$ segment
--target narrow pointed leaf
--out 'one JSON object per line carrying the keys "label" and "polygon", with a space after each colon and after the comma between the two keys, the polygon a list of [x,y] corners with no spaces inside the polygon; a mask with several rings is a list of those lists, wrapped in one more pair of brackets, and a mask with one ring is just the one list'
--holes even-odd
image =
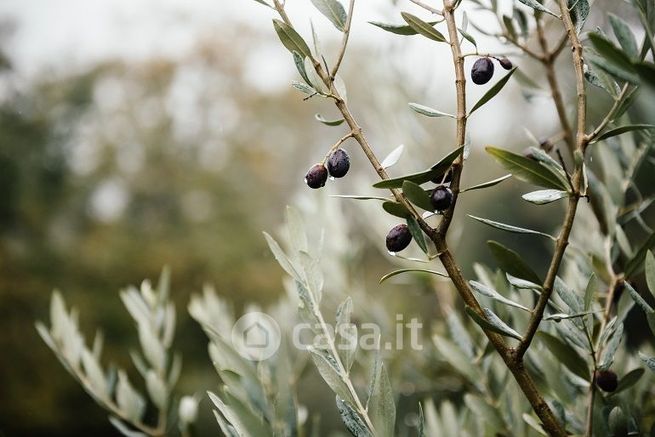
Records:
{"label": "narrow pointed leaf", "polygon": [[342,118],[341,119],[329,120],[325,119],[322,115],[317,113],[316,115],[315,113],[315,119],[320,122],[326,125],[331,126],[337,126],[341,124],[346,120]]}
{"label": "narrow pointed leaf", "polygon": [[292,81],[291,85],[295,88],[302,92],[311,96],[312,95],[317,94],[317,90],[316,90],[310,86],[300,82],[296,81]]}
{"label": "narrow pointed leaf", "polygon": [[506,277],[509,283],[513,286],[518,289],[541,290],[542,286],[533,282],[518,278],[506,272]]}
{"label": "narrow pointed leaf", "polygon": [[631,125],[627,125],[615,128],[605,132],[591,142],[595,143],[605,139],[625,133],[638,130],[655,129],[655,125],[649,124],[635,124]]}
{"label": "narrow pointed leaf", "polygon": [[433,211],[434,208],[431,202],[428,194],[418,185],[411,181],[407,180],[402,183],[402,190],[406,197],[415,205],[427,211]]}
{"label": "narrow pointed leaf", "polygon": [[426,269],[410,268],[402,269],[393,271],[385,275],[380,278],[379,283],[381,283],[392,277],[396,276],[400,274],[408,272],[425,273],[439,276],[447,278],[450,277],[445,273],[433,270]]}
{"label": "narrow pointed leaf", "polygon": [[458,28],[459,33],[468,41],[474,46],[477,48],[477,43],[474,37],[464,30],[465,29]]}
{"label": "narrow pointed leaf", "polygon": [[645,374],[645,369],[641,368],[637,368],[622,376],[616,389],[612,394],[612,397],[619,393],[628,389],[635,385],[641,378]]}
{"label": "narrow pointed leaf", "polygon": [[647,285],[654,297],[655,295],[655,256],[652,251],[648,251],[646,255],[645,262],[645,273]]}
{"label": "narrow pointed leaf", "polygon": [[[407,36],[417,35],[418,33],[415,29],[408,25],[397,25],[371,21],[368,23],[389,32],[400,35]],[[431,21],[426,23],[431,26],[433,26],[439,22],[437,21]]]}
{"label": "narrow pointed leaf", "polygon": [[651,371],[655,372],[655,357],[650,357],[640,352],[638,354],[640,358],[647,366]]}
{"label": "narrow pointed leaf", "polygon": [[386,156],[382,162],[381,166],[386,169],[391,167],[397,163],[402,155],[404,150],[404,146],[405,145],[401,144]]}
{"label": "narrow pointed leaf", "polygon": [[460,193],[475,190],[482,189],[494,186],[510,178],[511,178],[512,174],[508,174],[506,175],[501,177],[490,181],[475,185],[471,187],[460,190]]}
{"label": "narrow pointed leaf", "polygon": [[518,0],[523,4],[536,10],[539,11],[546,13],[555,17],[559,18],[560,16],[551,11],[535,0]]}
{"label": "narrow pointed leaf", "polygon": [[487,243],[494,257],[502,270],[516,277],[527,280],[534,283],[541,283],[539,276],[528,266],[520,255],[514,251],[495,241],[488,241]]}
{"label": "narrow pointed leaf", "polygon": [[402,18],[406,21],[408,25],[418,33],[428,38],[438,42],[445,42],[447,41],[443,34],[435,29],[433,26],[414,15],[406,12],[401,13]]}
{"label": "narrow pointed leaf", "polygon": [[652,234],[642,245],[636,253],[627,263],[624,270],[626,278],[631,278],[635,275],[640,273],[642,268],[644,264],[644,260],[647,252],[651,249],[655,247],[655,234]]}
{"label": "narrow pointed leaf", "polygon": [[292,28],[282,21],[274,18],[273,22],[274,28],[283,45],[292,53],[297,51],[303,58],[305,57],[312,56],[310,50],[306,43],[298,33]]}
{"label": "narrow pointed leaf", "polygon": [[[576,31],[579,35],[585,23],[590,11],[590,6],[587,0],[569,0],[569,6],[572,20],[575,26]],[[573,1],[573,6],[571,9],[571,4]]]}
{"label": "narrow pointed leaf", "polygon": [[567,188],[553,171],[547,167],[533,160],[509,151],[489,146],[484,149],[490,154],[502,165],[516,178],[542,187],[561,190],[566,190]]}
{"label": "narrow pointed leaf", "polygon": [[593,56],[590,61],[596,66],[621,79],[634,83],[639,83],[639,78],[630,58],[624,51],[618,48],[611,42],[601,34],[596,32],[590,32],[589,37],[592,44],[598,53],[605,62],[600,61]]}
{"label": "narrow pointed leaf", "polygon": [[436,177],[445,173],[456,159],[460,156],[464,148],[464,145],[452,151],[429,169],[421,172],[407,175],[391,179],[382,180],[373,185],[374,188],[382,188],[386,189],[391,188],[401,188],[405,180],[408,180],[417,184],[420,185],[427,182]]}
{"label": "narrow pointed leaf", "polygon": [[390,201],[390,199],[385,197],[377,196],[352,195],[330,195],[330,197],[341,198],[357,200],[373,200],[386,201]]}
{"label": "narrow pointed leaf", "polygon": [[391,215],[401,218],[405,218],[412,217],[410,213],[404,206],[399,203],[390,201],[387,201],[382,204],[384,210]]}
{"label": "narrow pointed leaf", "polygon": [[542,342],[557,359],[565,366],[575,374],[586,380],[589,380],[589,368],[587,364],[577,351],[557,337],[545,332],[541,331],[536,334]]}
{"label": "narrow pointed leaf", "polygon": [[408,228],[411,234],[413,239],[419,246],[423,252],[427,255],[429,253],[425,237],[422,230],[415,219],[412,217],[408,217],[407,222]]}
{"label": "narrow pointed leaf", "polygon": [[491,87],[473,107],[468,114],[470,115],[485,104],[499,93],[507,83],[513,74],[517,70],[514,68]]}
{"label": "narrow pointed leaf", "polygon": [[639,51],[635,37],[627,23],[621,18],[615,14],[609,13],[608,15],[610,24],[615,35],[619,43],[629,57],[635,58],[639,55]]}
{"label": "narrow pointed leaf", "polygon": [[527,201],[534,204],[541,205],[551,203],[569,196],[568,192],[559,190],[548,190],[540,190],[524,194],[522,198]]}
{"label": "narrow pointed leaf", "polygon": [[396,411],[393,394],[391,386],[386,369],[381,359],[379,351],[377,352],[372,374],[369,391],[369,397],[367,403],[367,410],[376,432],[382,437],[394,437],[394,431]]}
{"label": "narrow pointed leaf", "polygon": [[487,308],[482,309],[486,317],[483,317],[473,310],[471,307],[467,306],[466,311],[473,320],[486,331],[491,331],[506,336],[514,338],[518,340],[523,340],[519,333],[512,329],[499,318],[490,310]]}
{"label": "narrow pointed leaf", "polygon": [[408,103],[409,107],[416,112],[422,115],[429,117],[446,117],[455,118],[455,116],[420,104],[416,103]]}
{"label": "narrow pointed leaf", "polygon": [[347,18],[346,12],[342,4],[336,0],[311,0],[312,4],[326,17],[332,22],[337,29],[343,32],[345,29]]}
{"label": "narrow pointed leaf", "polygon": [[514,233],[526,234],[530,234],[542,236],[555,240],[555,237],[545,233],[525,228],[518,227],[506,224],[475,216],[469,214],[468,216],[482,223],[495,228]]}
{"label": "narrow pointed leaf", "polygon": [[479,294],[490,298],[507,305],[521,309],[530,313],[530,309],[503,296],[495,290],[479,282],[475,281],[468,281],[472,289]]}

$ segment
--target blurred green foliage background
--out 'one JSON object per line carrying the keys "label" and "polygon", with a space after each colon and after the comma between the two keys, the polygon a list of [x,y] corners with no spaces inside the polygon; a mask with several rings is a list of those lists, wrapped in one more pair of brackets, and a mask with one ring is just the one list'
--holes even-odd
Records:
{"label": "blurred green foliage background", "polygon": [[[163,265],[171,267],[173,296],[178,307],[179,325],[176,345],[185,358],[181,391],[202,393],[218,383],[207,356],[205,336],[185,313],[189,295],[210,282],[240,310],[248,301],[269,306],[282,294],[282,273],[267,249],[260,230],[276,231],[283,219],[284,204],[311,202],[326,192],[309,192],[301,181],[306,167],[319,160],[342,131],[317,124],[311,115],[328,110],[317,101],[302,102],[301,95],[289,88],[252,87],[242,53],[254,50],[273,37],[265,22],[255,26],[236,23],[196,42],[188,53],[173,60],[157,55],[139,60],[106,60],[86,68],[52,72],[47,69],[29,78],[13,66],[11,57],[3,50],[0,69],[0,435],[115,435],[104,414],[73,381],[38,337],[33,322],[46,315],[50,292],[57,287],[81,312],[81,323],[89,336],[100,326],[107,336],[107,357],[128,368],[130,359],[124,352],[136,344],[133,329],[117,295],[118,289],[157,276]],[[405,143],[409,152],[399,166],[406,170],[425,167],[449,149],[453,129],[447,122],[418,120],[405,103],[439,93],[436,99],[453,102],[447,86],[430,76],[435,64],[411,76],[392,59],[415,41],[408,39],[371,51],[366,44],[357,44],[356,40],[343,72],[352,104],[382,157],[400,143]],[[470,276],[472,261],[491,262],[484,242],[492,236],[525,253],[527,261],[540,271],[549,255],[546,244],[516,236],[502,236],[464,218],[466,212],[549,232],[559,223],[559,207],[529,208],[517,202],[518,183],[509,181],[499,189],[465,197],[460,208],[455,247]],[[349,238],[357,250],[350,269],[365,280],[367,293],[383,296],[392,305],[434,318],[439,308],[424,282],[413,290],[393,284],[377,286],[378,277],[392,268],[383,251],[383,234],[394,219],[381,217],[375,205],[357,206],[340,201],[351,223]],[[554,135],[555,112],[546,98],[527,103],[516,86],[472,125],[474,156],[465,176],[469,185],[502,173],[478,150],[489,142],[519,151],[530,144],[523,130],[524,123],[540,135]],[[354,173],[328,189],[330,193],[367,194],[374,175],[350,143]],[[318,380],[309,378],[305,398],[319,406],[321,396],[331,397]],[[592,111],[602,112],[603,98],[592,93]],[[574,95],[566,68],[562,72],[567,97]],[[325,412],[325,423],[341,424],[333,409]],[[200,435],[216,435],[214,424],[206,421]],[[271,54],[291,63],[282,47]],[[6,50],[12,37],[7,31],[1,47]],[[516,61],[529,74],[535,66]],[[520,113],[530,104],[532,113]],[[244,1],[243,8],[258,7]]]}

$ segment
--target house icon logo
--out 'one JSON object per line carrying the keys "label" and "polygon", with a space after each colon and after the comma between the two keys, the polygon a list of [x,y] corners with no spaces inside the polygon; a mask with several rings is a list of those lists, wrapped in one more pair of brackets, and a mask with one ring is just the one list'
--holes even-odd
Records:
{"label": "house icon logo", "polygon": [[279,347],[281,339],[279,327],[275,320],[266,314],[259,312],[249,312],[242,316],[235,324],[232,329],[231,338],[233,346],[243,357],[253,361],[261,361],[269,358],[276,352]]}

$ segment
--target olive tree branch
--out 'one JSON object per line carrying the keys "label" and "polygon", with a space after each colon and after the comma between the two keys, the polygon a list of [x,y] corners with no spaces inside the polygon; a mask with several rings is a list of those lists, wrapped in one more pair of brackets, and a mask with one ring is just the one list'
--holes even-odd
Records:
{"label": "olive tree branch", "polygon": [[628,94],[630,84],[626,83],[621,90],[620,94],[615,98],[613,105],[603,119],[593,131],[587,135],[587,141],[590,142],[594,140],[602,131],[607,125],[613,121],[616,114],[619,108]]}
{"label": "olive tree branch", "polygon": [[345,54],[348,42],[352,21],[355,0],[350,0],[348,13],[346,22],[345,27],[343,33],[343,38],[342,43],[337,60],[330,74],[330,79],[333,81],[339,69]]}
{"label": "olive tree branch", "polygon": [[428,5],[420,0],[411,0],[409,1],[413,3],[434,14],[441,16],[443,16],[444,12]]}
{"label": "olive tree branch", "polygon": [[583,177],[584,154],[589,141],[585,132],[586,126],[586,96],[583,63],[583,49],[570,15],[566,0],[558,0],[562,18],[572,50],[573,64],[575,72],[577,97],[577,125],[575,141],[576,149],[574,153],[579,155],[575,165],[575,170],[572,179],[574,190],[570,196],[561,231],[557,239],[554,253],[543,285],[543,289],[528,325],[527,331],[523,339],[516,348],[515,359],[520,362],[529,347],[543,317],[544,311],[553,291],[554,283],[562,261],[573,225],[578,205]]}

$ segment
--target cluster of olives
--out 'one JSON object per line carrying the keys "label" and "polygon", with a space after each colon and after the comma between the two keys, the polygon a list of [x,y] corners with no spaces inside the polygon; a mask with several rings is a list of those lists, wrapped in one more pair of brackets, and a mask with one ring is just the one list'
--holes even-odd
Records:
{"label": "cluster of olives", "polygon": [[327,166],[323,163],[317,163],[310,168],[305,177],[305,182],[310,188],[315,189],[323,187],[327,181],[328,175],[334,178],[340,178],[346,175],[350,167],[350,157],[344,149],[338,148],[331,153],[326,162]]}
{"label": "cluster of olives", "polygon": [[476,60],[471,69],[471,78],[474,83],[478,85],[486,84],[493,77],[494,71],[494,63],[492,62],[492,58],[497,60],[504,70],[511,70],[513,66],[512,62],[506,57],[499,58],[486,56]]}
{"label": "cluster of olives", "polygon": [[[453,197],[452,190],[444,183],[449,183],[452,179],[452,170],[449,170],[446,174],[432,180],[434,182],[438,184],[433,190],[430,196],[431,203],[435,211],[440,213],[448,209],[452,203]],[[405,249],[412,241],[412,236],[407,224],[398,224],[390,230],[386,237],[386,247],[391,252],[399,252]]]}

